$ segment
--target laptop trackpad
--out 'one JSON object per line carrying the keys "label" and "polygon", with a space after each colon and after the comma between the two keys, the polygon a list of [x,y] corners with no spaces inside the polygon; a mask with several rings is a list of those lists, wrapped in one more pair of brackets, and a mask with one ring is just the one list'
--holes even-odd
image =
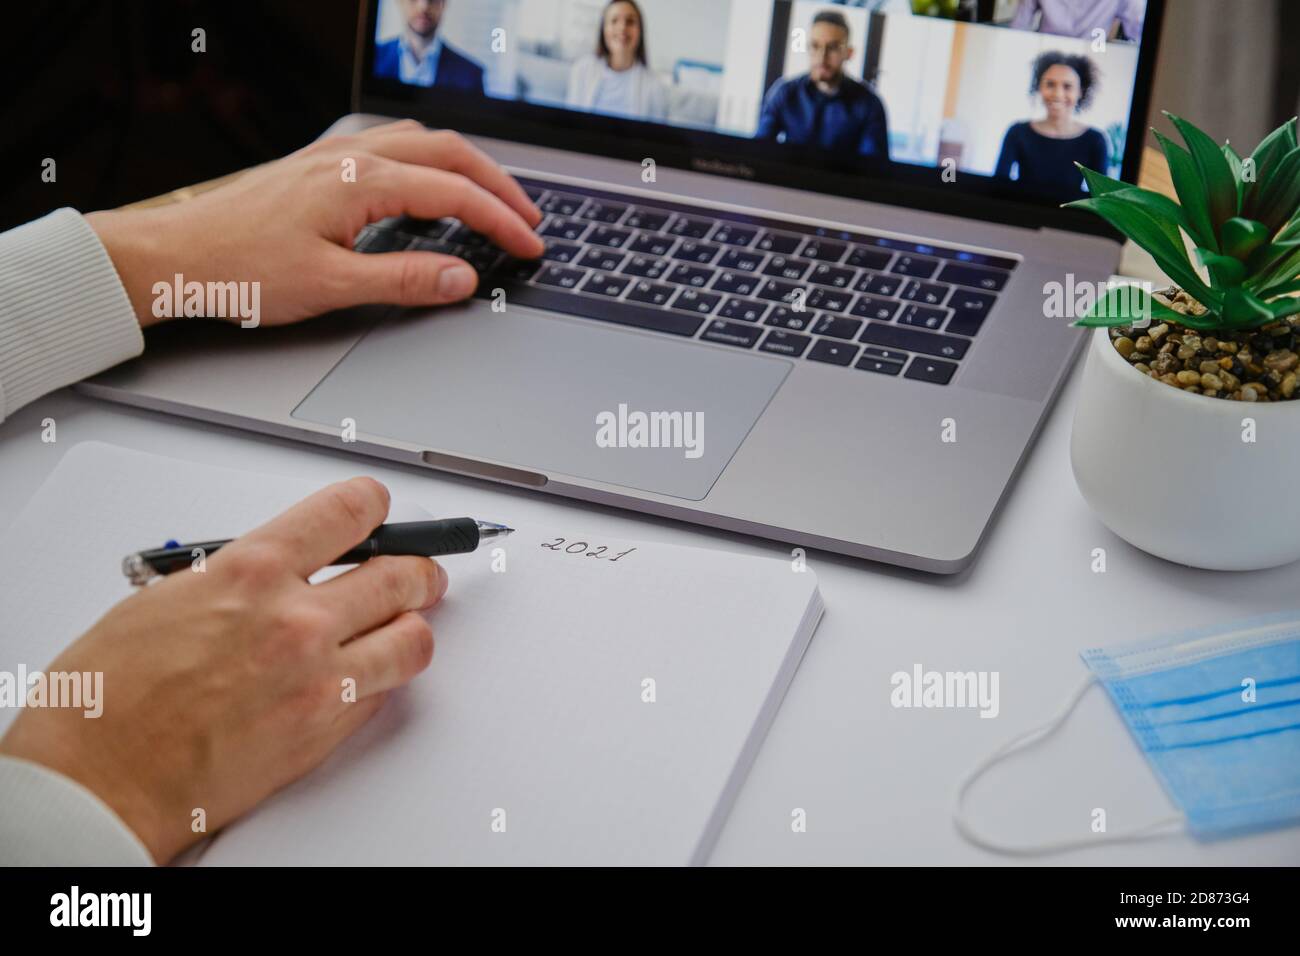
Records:
{"label": "laptop trackpad", "polygon": [[388,437],[454,455],[491,460],[693,500],[704,498],[792,367],[786,360],[679,340],[672,336],[618,329],[595,321],[539,314],[520,308],[497,314],[478,300],[464,306],[392,317],[367,334],[292,413],[297,418],[338,428],[345,417],[355,420],[357,434]]}

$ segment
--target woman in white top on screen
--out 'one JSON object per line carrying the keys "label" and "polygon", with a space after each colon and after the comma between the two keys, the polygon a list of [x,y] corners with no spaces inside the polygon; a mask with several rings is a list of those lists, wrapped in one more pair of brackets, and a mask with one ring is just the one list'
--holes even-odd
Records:
{"label": "woman in white top on screen", "polygon": [[565,104],[572,108],[658,122],[667,122],[668,94],[665,86],[647,65],[642,14],[636,0],[610,0],[602,13],[596,52],[577,61],[570,72]]}

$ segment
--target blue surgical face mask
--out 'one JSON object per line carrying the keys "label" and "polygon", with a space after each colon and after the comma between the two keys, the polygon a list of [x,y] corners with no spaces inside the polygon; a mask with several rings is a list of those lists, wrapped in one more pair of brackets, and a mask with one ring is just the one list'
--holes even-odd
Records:
{"label": "blue surgical face mask", "polygon": [[[957,826],[974,843],[1004,852],[1039,853],[1149,836],[1184,825],[1200,839],[1300,822],[1300,615],[1289,613],[1132,644],[1084,651],[1082,657],[1092,672],[1057,718],[1008,744],[982,764],[964,783],[958,800]],[[961,813],[962,800],[973,782],[998,760],[1049,735],[1062,724],[1094,679],[1104,686],[1165,789],[1183,815],[1123,833],[1098,835],[1045,847],[1008,847],[975,835]]]}

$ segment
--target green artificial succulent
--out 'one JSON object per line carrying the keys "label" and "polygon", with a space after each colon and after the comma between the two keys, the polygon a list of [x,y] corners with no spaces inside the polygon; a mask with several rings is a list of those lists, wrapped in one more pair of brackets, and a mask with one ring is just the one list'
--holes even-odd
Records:
{"label": "green artificial succulent", "polygon": [[[1179,202],[1152,191],[1125,183],[1080,166],[1092,196],[1065,205],[1093,211],[1150,254],[1166,275],[1208,310],[1198,315],[1178,313],[1134,287],[1110,291],[1076,326],[1127,326],[1142,319],[1169,320],[1202,332],[1256,328],[1300,312],[1300,265],[1300,160],[1295,117],[1268,135],[1245,161],[1226,143],[1221,148],[1206,134],[1184,119],[1165,113],[1182,135],[1186,149],[1153,130],[1164,151]],[[1189,258],[1179,229],[1190,237],[1209,276],[1208,286]]]}

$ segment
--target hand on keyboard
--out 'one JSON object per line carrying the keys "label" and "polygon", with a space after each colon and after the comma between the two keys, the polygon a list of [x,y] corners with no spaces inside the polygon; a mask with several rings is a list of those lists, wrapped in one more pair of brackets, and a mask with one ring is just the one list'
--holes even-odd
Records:
{"label": "hand on keyboard", "polygon": [[261,324],[282,324],[360,303],[437,304],[468,298],[476,289],[475,263],[435,250],[414,249],[376,257],[353,251],[354,240],[369,222],[405,214],[425,221],[453,217],[500,249],[523,259],[540,256],[544,246],[534,231],[543,216],[516,181],[493,160],[455,133],[429,131],[416,121],[404,121],[318,142],[292,155],[246,173],[233,183],[172,206],[93,213],[86,218],[107,248],[142,326],[156,322],[154,283],[171,283],[178,273],[185,283],[258,283]]}
{"label": "hand on keyboard", "polygon": [[479,295],[503,295],[509,303],[830,366],[876,373],[858,378],[866,383],[881,375],[941,386],[951,382],[1017,263],[1007,256],[907,239],[697,208],[672,201],[612,194],[584,186],[556,185],[525,179],[520,184],[546,217],[539,231],[546,245],[540,262],[506,254],[481,232],[451,218],[432,222],[402,217],[374,224],[359,237],[357,249],[372,253],[422,249],[460,256],[485,277]]}

